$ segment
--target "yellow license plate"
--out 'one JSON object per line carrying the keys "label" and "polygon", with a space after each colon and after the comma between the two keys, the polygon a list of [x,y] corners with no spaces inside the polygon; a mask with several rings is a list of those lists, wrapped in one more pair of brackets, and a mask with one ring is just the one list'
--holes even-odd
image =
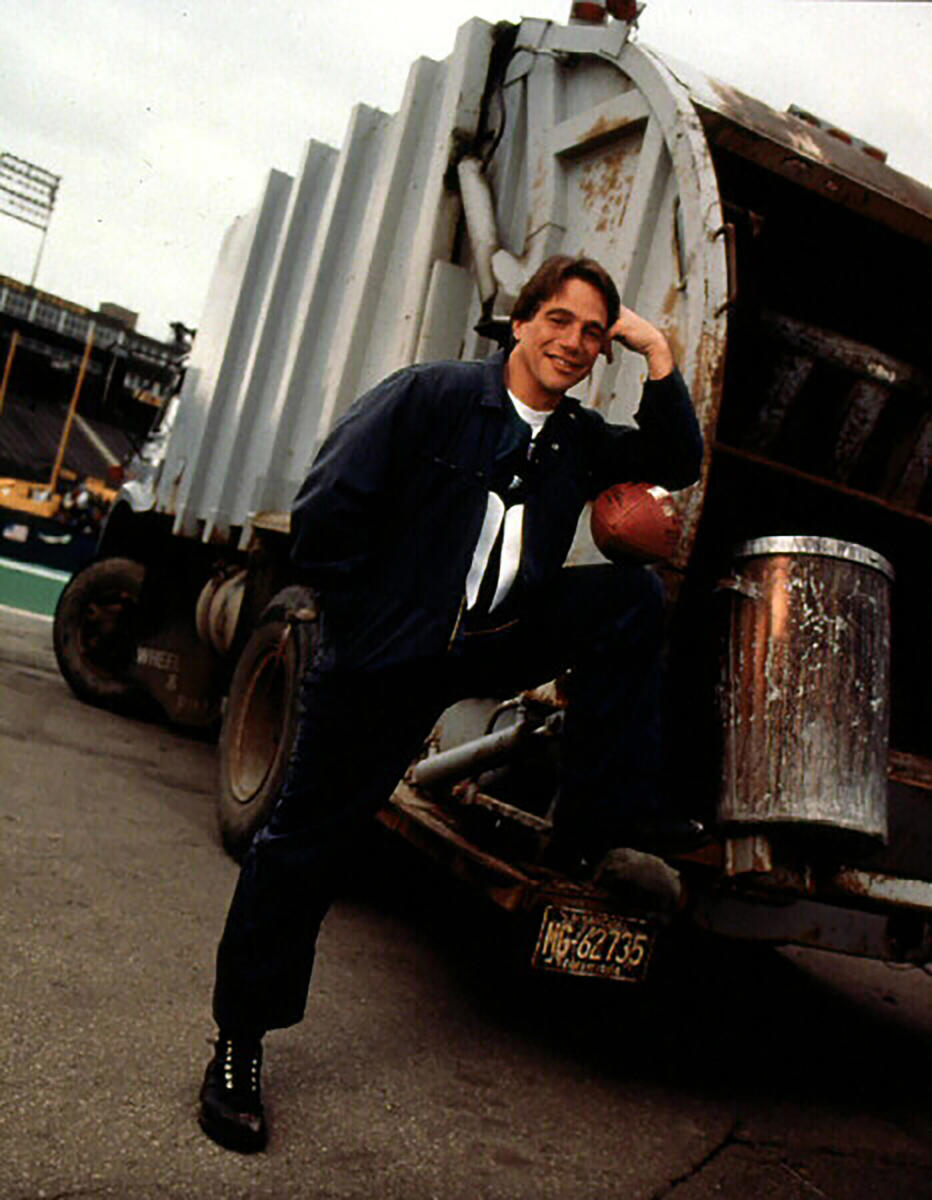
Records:
{"label": "yellow license plate", "polygon": [[640,919],[565,907],[549,906],[544,912],[536,945],[532,958],[532,965],[539,968],[577,975],[593,976],[628,981],[640,981],[645,977],[655,942],[656,928],[648,922]]}

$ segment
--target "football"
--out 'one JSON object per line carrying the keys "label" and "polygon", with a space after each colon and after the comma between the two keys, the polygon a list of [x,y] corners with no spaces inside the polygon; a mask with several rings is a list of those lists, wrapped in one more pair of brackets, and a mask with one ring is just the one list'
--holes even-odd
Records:
{"label": "football", "polygon": [[680,533],[680,521],[670,493],[660,485],[638,482],[616,484],[602,492],[591,505],[590,527],[593,540],[602,554],[612,561],[631,559],[646,563],[668,560],[676,550]]}

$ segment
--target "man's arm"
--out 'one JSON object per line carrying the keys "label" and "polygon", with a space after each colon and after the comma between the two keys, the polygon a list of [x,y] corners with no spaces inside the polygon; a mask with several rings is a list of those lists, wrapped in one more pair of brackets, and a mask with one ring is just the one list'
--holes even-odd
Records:
{"label": "man's arm", "polygon": [[319,450],[292,507],[292,561],[310,583],[325,590],[349,587],[364,573],[378,540],[380,526],[386,515],[385,498],[391,487],[393,465],[399,440],[411,423],[404,418],[412,384],[411,372],[402,369],[357,400],[335,426]]}
{"label": "man's arm", "polygon": [[675,364],[669,343],[661,331],[632,310],[622,306],[618,318],[606,335],[604,352],[609,363],[612,363],[612,345],[616,340],[629,349],[644,356],[647,360],[649,379],[661,379],[673,372]]}
{"label": "man's arm", "polygon": [[606,335],[604,351],[608,361],[612,362],[612,342],[617,341],[646,360],[648,372],[636,418],[637,428],[604,424],[594,467],[596,494],[613,483],[628,479],[660,484],[672,490],[687,487],[699,478],[703,455],[703,440],[686,385],[676,366],[668,341],[660,330],[630,309],[622,307],[617,320]]}

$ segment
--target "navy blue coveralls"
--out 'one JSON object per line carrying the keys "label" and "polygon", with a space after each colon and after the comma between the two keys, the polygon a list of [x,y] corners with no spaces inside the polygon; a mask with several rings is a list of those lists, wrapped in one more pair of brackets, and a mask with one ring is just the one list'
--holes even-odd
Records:
{"label": "navy blue coveralls", "polygon": [[[321,634],[315,659],[302,684],[296,737],[276,808],[246,855],[218,951],[213,1013],[221,1029],[255,1033],[293,1024],[303,1017],[319,925],[349,864],[358,832],[392,791],[444,708],[465,695],[510,695],[574,668],[565,726],[560,814],[566,829],[583,830],[589,858],[611,847],[620,816],[655,806],[659,765],[659,661],[663,624],[663,598],[655,573],[638,566],[563,567],[584,504],[615,482],[640,479],[680,489],[699,477],[703,441],[680,373],[645,383],[635,426],[615,426],[567,396],[547,419],[527,460],[518,419],[504,386],[504,355],[483,361],[417,365],[392,375],[355,403],[327,437],[296,499],[292,514],[293,562],[322,598]],[[464,586],[491,489],[523,459],[525,508],[522,556],[515,588],[479,631],[464,615]]]}

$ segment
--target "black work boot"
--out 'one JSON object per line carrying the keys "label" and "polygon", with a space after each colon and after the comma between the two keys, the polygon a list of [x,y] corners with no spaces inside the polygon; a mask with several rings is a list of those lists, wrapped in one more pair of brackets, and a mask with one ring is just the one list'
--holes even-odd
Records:
{"label": "black work boot", "polygon": [[261,1039],[251,1037],[230,1036],[221,1031],[215,1044],[215,1053],[207,1068],[200,1094],[199,1123],[207,1135],[222,1146],[245,1153],[258,1152],[266,1146],[267,1132],[262,1106],[260,1077],[262,1053]]}

